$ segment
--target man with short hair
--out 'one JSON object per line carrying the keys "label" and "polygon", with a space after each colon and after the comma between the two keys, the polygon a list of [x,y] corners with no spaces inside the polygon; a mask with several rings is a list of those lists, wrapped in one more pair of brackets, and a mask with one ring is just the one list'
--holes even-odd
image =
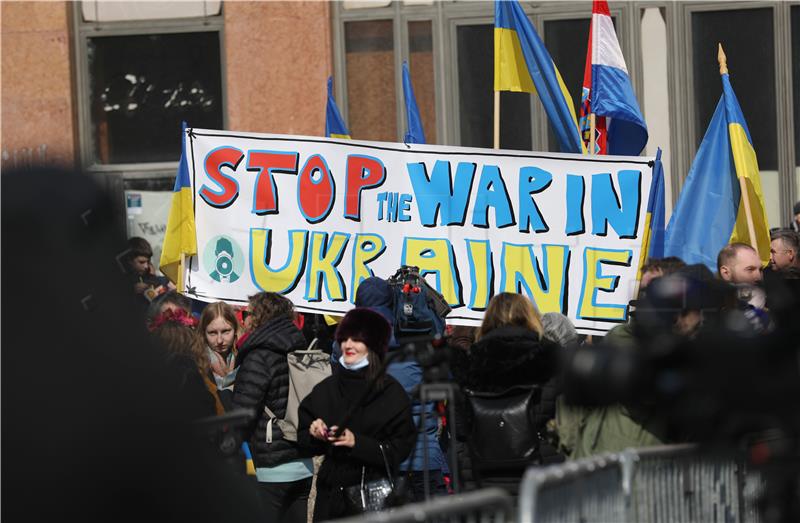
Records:
{"label": "man with short hair", "polygon": [[722,248],[718,254],[717,263],[718,273],[721,279],[730,283],[737,284],[746,284],[755,285],[762,281],[762,267],[760,258],[756,250],[749,245],[742,243],[732,243]]}
{"label": "man with short hair", "polygon": [[774,271],[784,271],[792,267],[796,267],[800,268],[800,259],[798,259],[798,253],[800,253],[800,235],[793,231],[788,229],[781,229],[771,233],[770,266]]}

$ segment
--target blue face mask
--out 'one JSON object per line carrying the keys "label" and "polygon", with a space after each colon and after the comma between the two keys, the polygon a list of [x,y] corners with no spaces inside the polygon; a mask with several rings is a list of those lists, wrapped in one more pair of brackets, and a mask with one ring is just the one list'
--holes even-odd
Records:
{"label": "blue face mask", "polygon": [[351,364],[347,364],[344,359],[344,355],[339,357],[339,362],[345,369],[352,370],[358,370],[368,366],[370,362],[366,354],[362,359],[355,363]]}

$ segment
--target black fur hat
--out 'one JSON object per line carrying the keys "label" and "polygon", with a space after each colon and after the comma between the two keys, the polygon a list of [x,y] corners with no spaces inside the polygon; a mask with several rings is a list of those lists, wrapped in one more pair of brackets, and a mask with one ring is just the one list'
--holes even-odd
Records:
{"label": "black fur hat", "polygon": [[348,338],[365,343],[370,350],[382,359],[387,352],[392,330],[391,326],[381,314],[367,308],[354,308],[349,311],[340,322],[336,331],[335,339],[340,343]]}

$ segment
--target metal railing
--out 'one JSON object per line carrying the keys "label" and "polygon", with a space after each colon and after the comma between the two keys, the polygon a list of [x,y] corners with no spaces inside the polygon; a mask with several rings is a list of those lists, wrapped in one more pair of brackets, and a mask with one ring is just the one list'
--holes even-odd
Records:
{"label": "metal railing", "polygon": [[464,523],[504,523],[513,521],[513,504],[512,497],[502,489],[490,488],[463,494],[435,498],[426,502],[412,504],[381,512],[368,513],[355,517],[335,520],[339,523],[410,523],[433,522]]}
{"label": "metal railing", "polygon": [[714,522],[735,523],[745,521],[760,521],[754,503],[763,485],[760,476],[746,470],[742,461],[729,456],[702,454],[694,445],[675,445],[640,449],[631,449],[618,453],[601,455],[578,461],[542,468],[532,468],[527,471],[521,485],[518,518],[519,523],[616,522],[658,523],[663,522]]}

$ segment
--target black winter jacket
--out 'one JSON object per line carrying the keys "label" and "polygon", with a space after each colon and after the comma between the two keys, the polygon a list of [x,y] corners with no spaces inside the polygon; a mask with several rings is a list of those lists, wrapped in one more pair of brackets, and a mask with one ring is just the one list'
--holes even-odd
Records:
{"label": "black winter jacket", "polygon": [[[520,327],[508,326],[494,329],[470,347],[469,352],[455,351],[452,373],[461,387],[483,392],[501,392],[518,385],[537,385],[541,387],[541,394],[533,412],[533,426],[529,429],[544,434],[546,422],[555,417],[555,400],[558,393],[556,377],[559,346],[539,336],[536,332]],[[462,400],[457,402],[457,409],[461,415],[457,417],[457,438],[462,441],[467,438],[469,422],[465,404]],[[540,459],[546,462],[559,459],[555,450],[551,446],[544,444],[540,450]],[[462,472],[468,481],[472,474],[470,459],[462,455]],[[514,493],[518,478],[513,477],[506,484],[501,480],[496,483]],[[484,483],[491,478],[485,476]]]}
{"label": "black winter jacket", "polygon": [[309,432],[310,425],[317,418],[322,419],[329,427],[340,423],[351,406],[357,404],[367,386],[366,369],[355,371],[340,368],[337,372],[317,385],[301,404],[299,412],[298,442],[316,455],[326,454],[317,479],[317,497],[314,520],[322,521],[346,514],[341,488],[359,484],[362,466],[366,466],[369,474],[385,476],[385,467],[378,443],[384,444],[390,465],[395,467],[406,458],[415,444],[416,428],[413,422],[409,397],[401,385],[391,376],[384,376],[385,384],[381,389],[370,393],[367,400],[356,409],[346,426],[355,435],[355,445],[352,449],[344,447],[336,447],[312,437]]}
{"label": "black winter jacket", "polygon": [[266,427],[269,420],[264,410],[265,404],[280,419],[286,415],[289,385],[287,353],[297,350],[302,350],[306,348],[305,338],[288,317],[280,317],[270,321],[251,333],[240,349],[237,358],[236,365],[239,369],[234,387],[233,402],[235,408],[251,408],[256,410],[257,420],[244,430],[244,436],[250,447],[255,467],[273,467],[301,457],[297,445],[284,439],[281,431],[277,424],[273,423],[273,443],[266,443]]}

